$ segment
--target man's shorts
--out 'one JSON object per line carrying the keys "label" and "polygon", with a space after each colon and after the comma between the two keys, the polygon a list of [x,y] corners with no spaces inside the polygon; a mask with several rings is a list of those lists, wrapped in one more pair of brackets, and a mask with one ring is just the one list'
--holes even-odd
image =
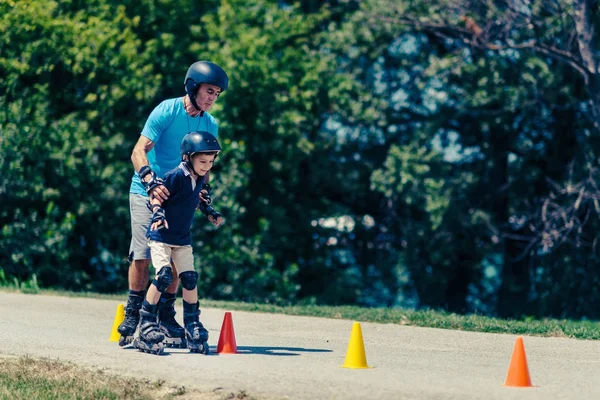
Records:
{"label": "man's shorts", "polygon": [[186,245],[182,246],[167,244],[152,240],[148,243],[151,249],[152,263],[157,274],[163,266],[169,266],[172,259],[178,274],[188,271],[194,271],[194,266],[193,251],[191,245]]}
{"label": "man's shorts", "polygon": [[148,226],[153,215],[146,205],[148,198],[139,194],[130,193],[129,196],[130,206],[131,228],[132,235],[131,240],[128,259],[130,262],[134,260],[148,260],[151,258],[150,251],[148,244],[148,238],[146,237]]}

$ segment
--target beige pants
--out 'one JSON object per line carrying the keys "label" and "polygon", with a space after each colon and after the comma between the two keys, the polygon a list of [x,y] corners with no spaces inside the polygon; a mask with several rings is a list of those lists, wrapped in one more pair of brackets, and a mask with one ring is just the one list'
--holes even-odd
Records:
{"label": "beige pants", "polygon": [[191,245],[180,246],[167,244],[151,240],[148,244],[151,252],[151,259],[157,275],[162,267],[170,265],[171,258],[172,259],[178,274],[188,271],[194,271],[193,251]]}

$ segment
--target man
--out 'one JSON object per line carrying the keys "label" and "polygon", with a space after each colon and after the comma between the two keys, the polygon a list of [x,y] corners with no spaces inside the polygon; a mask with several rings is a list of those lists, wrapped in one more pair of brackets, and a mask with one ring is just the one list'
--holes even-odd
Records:
{"label": "man", "polygon": [[[169,198],[169,193],[161,179],[166,172],[178,166],[180,162],[180,145],[183,137],[190,132],[205,131],[217,138],[218,132],[217,122],[208,112],[221,93],[228,88],[228,77],[224,70],[216,64],[208,61],[197,61],[189,67],[184,82],[186,96],[166,100],[159,104],[151,113],[132,152],[131,158],[135,171],[130,188],[130,209],[132,236],[129,254],[130,265],[128,275],[130,293],[126,308],[125,320],[118,328],[121,338],[118,345],[125,346],[131,342],[139,320],[139,311],[144,300],[149,279],[150,251],[146,234],[152,214],[147,205],[149,195],[163,201]],[[158,311],[160,326],[165,334],[165,344],[185,348],[185,330],[176,322],[174,306],[179,283],[178,272],[172,267],[172,282],[162,295]],[[205,202],[210,199],[210,192],[203,190],[199,198]],[[208,173],[205,177],[205,183],[209,180]]]}

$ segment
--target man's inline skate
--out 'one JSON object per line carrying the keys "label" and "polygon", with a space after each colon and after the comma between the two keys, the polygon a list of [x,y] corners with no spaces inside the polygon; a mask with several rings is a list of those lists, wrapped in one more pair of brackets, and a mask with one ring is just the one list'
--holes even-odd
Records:
{"label": "man's inline skate", "polygon": [[124,347],[131,344],[133,341],[135,332],[139,324],[140,312],[144,298],[141,296],[130,294],[125,309],[125,318],[117,329],[121,336],[119,340],[119,346]]}

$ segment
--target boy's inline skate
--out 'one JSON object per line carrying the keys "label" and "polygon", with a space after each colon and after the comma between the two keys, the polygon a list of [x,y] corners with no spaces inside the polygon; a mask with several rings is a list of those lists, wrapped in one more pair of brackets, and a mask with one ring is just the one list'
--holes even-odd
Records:
{"label": "boy's inline skate", "polygon": [[157,322],[157,305],[152,306],[145,302],[144,305],[140,311],[140,321],[138,333],[133,342],[134,347],[144,352],[158,355],[162,353],[164,349],[163,341],[165,337]]}
{"label": "boy's inline skate", "polygon": [[199,320],[200,311],[198,301],[194,304],[190,304],[183,301],[184,309],[184,321],[187,346],[190,352],[197,353],[209,354],[208,336],[208,332]]}
{"label": "boy's inline skate", "polygon": [[185,330],[175,319],[176,312],[175,311],[174,306],[176,299],[175,297],[171,298],[166,298],[164,293],[159,303],[158,313],[159,315],[159,327],[165,336],[164,343],[166,347],[183,348],[187,348]]}

